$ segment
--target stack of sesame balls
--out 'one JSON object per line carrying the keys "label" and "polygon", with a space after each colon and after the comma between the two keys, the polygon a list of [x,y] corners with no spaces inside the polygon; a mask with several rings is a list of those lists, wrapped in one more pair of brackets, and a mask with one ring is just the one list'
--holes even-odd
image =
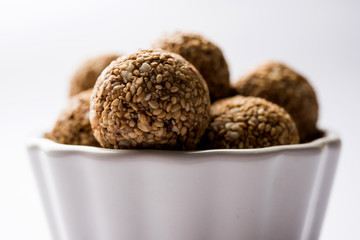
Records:
{"label": "stack of sesame balls", "polygon": [[316,126],[318,115],[318,103],[314,89],[305,78],[284,64],[277,62],[268,62],[259,66],[249,73],[244,75],[231,85],[228,66],[223,54],[219,47],[201,35],[179,32],[162,36],[154,42],[151,49],[143,49],[130,54],[121,56],[114,54],[98,56],[85,62],[76,72],[70,82],[70,100],[60,115],[52,131],[44,135],[49,139],[64,144],[85,145],[117,149],[156,149],[179,150],[210,149],[237,149],[256,148],[308,142],[320,137],[321,133]]}

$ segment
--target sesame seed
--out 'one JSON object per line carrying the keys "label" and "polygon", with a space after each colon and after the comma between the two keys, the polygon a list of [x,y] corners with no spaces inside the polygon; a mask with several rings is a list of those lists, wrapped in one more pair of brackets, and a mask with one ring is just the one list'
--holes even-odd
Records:
{"label": "sesame seed", "polygon": [[167,114],[165,113],[167,112],[163,111],[157,115],[159,119],[160,118],[165,118]]}
{"label": "sesame seed", "polygon": [[168,82],[166,82],[165,85],[166,88],[169,89],[171,88],[171,84]]}
{"label": "sesame seed", "polygon": [[164,111],[161,109],[155,109],[152,113],[155,115],[159,115]]}
{"label": "sesame seed", "polygon": [[[151,108],[156,109],[159,107],[159,106],[158,102],[154,101],[150,101],[148,102]],[[154,114],[156,115],[155,112]]]}
{"label": "sesame seed", "polygon": [[176,104],[171,107],[171,112],[176,112],[180,110],[181,108],[182,107],[178,104]]}
{"label": "sesame seed", "polygon": [[141,123],[146,123],[147,121],[147,119],[145,115],[140,113],[139,114],[139,118]]}
{"label": "sesame seed", "polygon": [[150,130],[148,125],[143,123],[139,122],[137,125],[138,128],[144,132],[149,132]]}
{"label": "sesame seed", "polygon": [[134,132],[130,132],[128,135],[132,138],[136,138],[138,135]]}
{"label": "sesame seed", "polygon": [[134,68],[134,66],[130,63],[126,69],[125,70],[129,72],[132,72]]}
{"label": "sesame seed", "polygon": [[136,80],[136,84],[141,85],[143,82],[143,78],[141,78],[143,77],[139,78]]}
{"label": "sesame seed", "polygon": [[185,109],[186,102],[185,104],[185,99],[183,98],[180,99],[180,103],[183,109],[184,107]]}
{"label": "sesame seed", "polygon": [[231,122],[227,122],[226,124],[225,122],[225,127],[226,129],[230,129],[232,127],[233,123]]}
{"label": "sesame seed", "polygon": [[128,92],[126,94],[125,100],[128,102],[130,102],[131,98],[131,94],[132,93]]}
{"label": "sesame seed", "polygon": [[173,132],[179,132],[179,130],[177,126],[173,126],[172,129]]}
{"label": "sesame seed", "polygon": [[136,69],[133,71],[133,75],[138,76],[140,73],[138,69]]}
{"label": "sesame seed", "polygon": [[259,130],[262,131],[265,129],[265,123],[263,122],[259,124],[258,127]]}
{"label": "sesame seed", "polygon": [[168,95],[164,95],[166,96],[161,97],[162,102],[163,101],[169,99],[171,97]]}
{"label": "sesame seed", "polygon": [[151,67],[148,63],[144,62],[139,69],[141,73],[142,72],[149,72],[151,69]]}
{"label": "sesame seed", "polygon": [[134,95],[136,92],[136,87],[135,86],[131,86],[130,89],[131,94]]}
{"label": "sesame seed", "polygon": [[141,93],[143,89],[141,86],[137,89],[136,95],[138,95],[138,97]]}
{"label": "sesame seed", "polygon": [[149,95],[148,93],[144,99],[146,101],[150,100],[151,96],[152,96],[150,92]]}
{"label": "sesame seed", "polygon": [[165,112],[170,112],[172,108],[172,103],[168,103],[165,110],[167,111]]}
{"label": "sesame seed", "polygon": [[258,116],[258,120],[261,122],[267,122],[267,118],[263,116]]}
{"label": "sesame seed", "polygon": [[125,82],[127,82],[131,80],[132,74],[132,73],[127,71],[123,71],[122,70],[121,75]]}
{"label": "sesame seed", "polygon": [[173,85],[170,89],[171,92],[174,93],[178,91],[180,89],[178,87],[174,86]]}
{"label": "sesame seed", "polygon": [[178,111],[173,114],[173,118],[176,119],[180,118],[181,114],[181,111]]}
{"label": "sesame seed", "polygon": [[129,126],[133,128],[134,126],[135,128],[136,123],[132,120],[129,122]]}
{"label": "sesame seed", "polygon": [[143,130],[142,132],[139,128],[134,128],[134,132],[138,135],[139,135],[139,136],[143,134]]}
{"label": "sesame seed", "polygon": [[186,127],[182,127],[180,132],[181,136],[184,136],[187,132],[187,128]]}
{"label": "sesame seed", "polygon": [[190,107],[189,103],[186,103],[185,109],[188,113],[190,109]]}
{"label": "sesame seed", "polygon": [[164,123],[163,122],[155,121],[154,124],[155,126],[160,128],[164,126]]}
{"label": "sesame seed", "polygon": [[157,83],[161,83],[163,78],[162,77],[161,73],[160,75],[159,73],[156,77],[156,81]]}
{"label": "sesame seed", "polygon": [[138,105],[136,104],[132,104],[131,107],[136,111],[140,110],[139,109]]}

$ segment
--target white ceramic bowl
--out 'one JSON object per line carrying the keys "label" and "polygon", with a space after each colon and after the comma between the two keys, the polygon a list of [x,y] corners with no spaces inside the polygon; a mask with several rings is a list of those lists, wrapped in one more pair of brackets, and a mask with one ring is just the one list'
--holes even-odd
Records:
{"label": "white ceramic bowl", "polygon": [[340,140],[332,134],[309,143],[248,150],[163,151],[149,150],[112,150],[92,147],[61,145],[40,137],[29,140],[28,150],[46,210],[53,235],[55,240],[206,240],[249,240],[256,239],[277,240],[318,239],[337,163],[340,147]]}

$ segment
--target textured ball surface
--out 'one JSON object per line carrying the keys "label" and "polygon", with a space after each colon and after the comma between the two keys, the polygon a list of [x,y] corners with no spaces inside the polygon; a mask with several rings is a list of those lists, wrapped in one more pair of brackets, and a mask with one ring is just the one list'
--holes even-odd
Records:
{"label": "textured ball surface", "polygon": [[318,104],[316,94],[313,88],[305,78],[282,63],[274,62],[269,62],[260,66],[252,72],[241,78],[235,85],[235,87],[238,93],[245,96],[253,96],[260,97],[277,104],[282,107],[291,115],[297,126],[299,133],[301,142],[305,142],[313,140],[319,133],[316,127],[316,123],[318,118]]}
{"label": "textured ball surface", "polygon": [[257,148],[289,144],[298,144],[299,138],[296,126],[288,113],[282,108],[277,105],[260,98],[254,97],[235,96],[217,101],[212,105],[210,113],[212,119],[208,129],[204,137],[205,146],[212,148],[242,149],[251,148]]}
{"label": "textured ball surface", "polygon": [[109,54],[107,55],[103,55],[99,56],[89,59],[80,66],[75,73],[72,78],[70,82],[70,89],[69,96],[72,96],[82,91],[89,89],[93,87],[97,79],[101,73],[111,62],[119,57],[119,55]]}
{"label": "textured ball surface", "polygon": [[207,83],[210,93],[211,100],[214,101],[218,99],[230,96],[231,93],[229,75],[229,71],[227,63],[220,48],[200,35],[186,33],[176,32],[170,35],[165,35],[154,43],[153,47],[162,49],[179,54],[194,65],[202,75]]}
{"label": "textured ball surface", "polygon": [[208,126],[210,119],[210,98],[206,83],[194,66],[180,56],[176,54],[159,50],[141,50],[133,54],[118,59],[110,64],[102,73],[95,85],[93,92],[90,107],[91,115],[90,119],[95,137],[104,148],[147,148],[170,149],[194,149]]}
{"label": "textured ball surface", "polygon": [[70,98],[68,103],[61,113],[53,129],[46,137],[56,142],[64,144],[79,145],[96,146],[100,146],[96,140],[93,135],[89,119],[89,111],[90,99],[92,91],[91,89],[82,92]]}

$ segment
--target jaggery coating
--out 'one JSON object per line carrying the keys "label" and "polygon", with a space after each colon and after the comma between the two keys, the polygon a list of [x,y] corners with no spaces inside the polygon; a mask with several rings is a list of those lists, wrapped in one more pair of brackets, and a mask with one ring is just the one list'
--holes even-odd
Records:
{"label": "jaggery coating", "polygon": [[159,50],[140,50],[132,54],[113,61],[102,73],[95,85],[90,104],[90,121],[96,138],[103,147],[110,148],[143,148],[174,149],[181,150],[194,149],[208,126],[210,119],[209,113],[211,104],[208,89],[206,83],[194,66],[179,55],[158,49]]}
{"label": "jaggery coating", "polygon": [[119,57],[119,55],[109,54],[105,55],[102,55],[89,59],[85,62],[77,69],[70,82],[69,96],[72,96],[78,93],[88,89],[93,88],[94,84],[101,73],[111,62]]}
{"label": "jaggery coating", "polygon": [[276,62],[269,62],[260,66],[255,70],[239,79],[239,81],[234,85],[238,93],[245,96],[253,96],[260,97],[277,104],[282,107],[291,115],[297,126],[300,137],[300,142],[305,142],[313,140],[318,135],[318,131],[316,127],[316,123],[318,118],[318,103],[315,91],[308,81],[302,76],[284,64]]}
{"label": "jaggery coating", "polygon": [[165,35],[157,40],[153,45],[153,47],[162,49],[176,53],[182,56],[196,67],[207,83],[210,93],[211,100],[214,101],[218,99],[230,96],[231,92],[230,85],[229,71],[227,63],[220,48],[213,43],[202,36],[197,34],[184,33],[180,32],[176,32],[170,35]]}
{"label": "jaggery coating", "polygon": [[290,115],[282,108],[264,99],[255,97],[244,97],[240,95],[220,100],[214,103],[211,107],[210,113],[212,119],[208,129],[205,134],[204,139],[204,144],[207,148],[234,149],[238,149],[259,148],[280,145],[291,144],[295,144],[299,143],[299,135],[295,124]]}
{"label": "jaggery coating", "polygon": [[95,146],[99,146],[99,145],[95,138],[94,138],[90,124],[89,118],[90,96],[91,98],[92,89],[89,89],[78,94],[70,98],[67,104],[61,113],[53,129],[46,137],[56,142],[64,144],[78,145]]}

